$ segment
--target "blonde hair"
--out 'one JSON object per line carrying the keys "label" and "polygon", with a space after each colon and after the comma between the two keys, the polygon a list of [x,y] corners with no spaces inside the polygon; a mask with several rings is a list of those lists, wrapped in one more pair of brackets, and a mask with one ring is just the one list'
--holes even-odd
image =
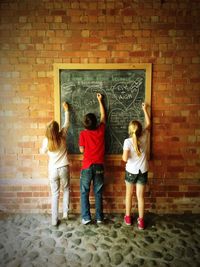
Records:
{"label": "blonde hair", "polygon": [[133,146],[139,158],[141,155],[141,153],[139,145],[140,143],[138,139],[141,137],[142,133],[142,126],[140,122],[138,121],[132,121],[129,123],[128,130],[129,136],[132,138],[133,142]]}
{"label": "blonde hair", "polygon": [[52,152],[58,150],[61,145],[62,141],[62,137],[59,131],[59,124],[55,121],[51,121],[47,126],[45,135],[48,140],[48,150]]}

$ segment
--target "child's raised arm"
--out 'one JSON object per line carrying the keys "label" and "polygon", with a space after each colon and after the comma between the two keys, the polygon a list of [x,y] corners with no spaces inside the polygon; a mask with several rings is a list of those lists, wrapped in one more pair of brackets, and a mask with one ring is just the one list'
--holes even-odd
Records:
{"label": "child's raised arm", "polygon": [[97,98],[99,103],[100,111],[100,121],[101,123],[105,123],[106,121],[105,109],[103,104],[102,101],[102,95],[99,93],[97,93]]}
{"label": "child's raised arm", "polygon": [[142,103],[142,108],[144,113],[145,119],[145,129],[149,129],[151,125],[150,119],[147,109],[147,104],[146,103]]}
{"label": "child's raised arm", "polygon": [[65,114],[65,118],[64,123],[61,130],[62,134],[66,134],[69,127],[69,106],[67,102],[63,102],[63,104],[62,104]]}

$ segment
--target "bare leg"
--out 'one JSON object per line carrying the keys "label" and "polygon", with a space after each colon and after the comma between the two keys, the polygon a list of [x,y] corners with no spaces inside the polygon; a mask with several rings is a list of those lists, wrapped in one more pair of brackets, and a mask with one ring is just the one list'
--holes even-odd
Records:
{"label": "bare leg", "polygon": [[130,216],[131,215],[132,201],[133,191],[133,187],[134,185],[130,183],[126,182],[125,181],[126,185],[126,196],[125,200],[126,208],[126,216]]}
{"label": "bare leg", "polygon": [[136,184],[136,192],[138,203],[138,208],[139,218],[143,218],[144,216],[144,197],[145,189],[145,185],[140,184]]}

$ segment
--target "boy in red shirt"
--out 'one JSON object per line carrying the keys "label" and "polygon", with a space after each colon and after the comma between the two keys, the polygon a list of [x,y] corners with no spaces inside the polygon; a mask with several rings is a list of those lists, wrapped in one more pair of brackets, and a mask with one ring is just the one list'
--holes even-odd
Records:
{"label": "boy in red shirt", "polygon": [[100,113],[100,123],[101,124],[97,125],[97,119],[94,113],[89,113],[85,115],[83,123],[84,123],[85,130],[80,132],[79,141],[79,148],[81,153],[83,153],[83,159],[80,180],[81,204],[81,208],[82,224],[88,224],[91,220],[90,208],[89,195],[91,182],[93,181],[93,184],[95,199],[96,217],[97,223],[101,223],[103,219],[102,193],[103,189],[104,175],[104,167],[105,141],[105,121],[106,123],[105,110],[102,101],[102,95],[97,92],[97,99],[99,103]]}

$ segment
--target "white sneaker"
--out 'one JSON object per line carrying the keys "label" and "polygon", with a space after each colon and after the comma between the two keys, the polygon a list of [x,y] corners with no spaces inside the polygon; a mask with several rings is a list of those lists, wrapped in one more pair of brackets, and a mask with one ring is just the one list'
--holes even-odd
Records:
{"label": "white sneaker", "polygon": [[63,220],[67,220],[68,218],[68,213],[63,213]]}
{"label": "white sneaker", "polygon": [[52,222],[52,226],[54,227],[58,227],[60,224],[61,222],[58,218],[57,222]]}
{"label": "white sneaker", "polygon": [[104,222],[101,220],[97,220],[97,224],[102,224]]}
{"label": "white sneaker", "polygon": [[82,219],[81,223],[82,221],[82,224],[86,225],[92,221],[90,220],[88,220]]}

